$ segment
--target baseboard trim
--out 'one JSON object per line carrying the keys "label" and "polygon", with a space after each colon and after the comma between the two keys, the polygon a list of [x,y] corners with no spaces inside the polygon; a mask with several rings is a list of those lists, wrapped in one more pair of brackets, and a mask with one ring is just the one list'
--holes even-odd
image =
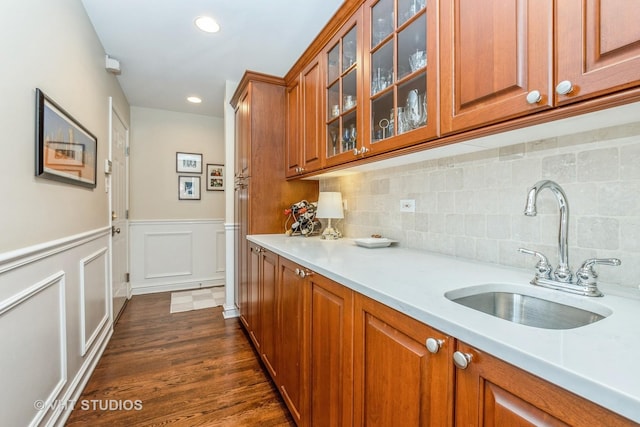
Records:
{"label": "baseboard trim", "polygon": [[215,279],[201,280],[177,283],[168,283],[148,285],[138,285],[132,284],[132,295],[141,295],[146,294],[167,292],[194,289],[205,288],[219,286],[225,286],[225,281],[223,277],[219,279]]}
{"label": "baseboard trim", "polygon": [[77,402],[88,382],[108,344],[113,334],[113,326],[104,329],[101,335],[101,341],[100,345],[95,345],[78,372],[70,384],[64,395],[59,401],[69,403],[64,405],[59,405],[56,411],[52,415],[46,425],[47,427],[52,426],[63,427],[70,415],[73,409],[71,402]]}
{"label": "baseboard trim", "polygon": [[240,314],[238,308],[234,305],[230,305],[224,304],[223,307],[224,310],[222,314],[224,319],[237,318]]}

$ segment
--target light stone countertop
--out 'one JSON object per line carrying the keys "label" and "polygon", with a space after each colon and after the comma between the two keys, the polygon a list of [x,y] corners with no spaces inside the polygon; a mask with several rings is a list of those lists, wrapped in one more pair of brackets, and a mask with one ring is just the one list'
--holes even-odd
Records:
{"label": "light stone countertop", "polygon": [[[316,237],[305,238],[274,234],[247,236],[249,240],[360,293],[372,298],[473,346],[640,423],[640,300],[608,294],[600,298],[577,296],[558,291],[544,289],[528,284],[534,275],[533,264],[530,271],[460,259],[433,253],[396,247],[368,249],[356,246],[352,239],[326,241]],[[516,324],[463,306],[448,300],[445,292],[481,284],[508,284],[528,294],[585,308],[595,305],[604,310],[613,312],[607,318],[580,328],[565,330],[548,330]]]}

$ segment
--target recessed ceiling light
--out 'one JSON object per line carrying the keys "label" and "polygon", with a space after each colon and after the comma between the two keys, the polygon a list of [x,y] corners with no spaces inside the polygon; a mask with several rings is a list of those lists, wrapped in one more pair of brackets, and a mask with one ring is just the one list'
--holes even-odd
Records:
{"label": "recessed ceiling light", "polygon": [[202,102],[202,99],[198,97],[194,96],[189,96],[188,98],[187,96],[187,101],[196,104],[198,104]]}
{"label": "recessed ceiling light", "polygon": [[201,16],[196,18],[194,22],[197,27],[201,30],[205,32],[211,33],[215,33],[220,30],[220,26],[213,18],[205,16]]}

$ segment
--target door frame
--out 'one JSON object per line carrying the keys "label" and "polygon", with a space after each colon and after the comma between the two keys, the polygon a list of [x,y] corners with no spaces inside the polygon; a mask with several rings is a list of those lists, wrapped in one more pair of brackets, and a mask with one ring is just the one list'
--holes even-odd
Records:
{"label": "door frame", "polygon": [[[108,131],[109,139],[107,160],[112,163],[113,157],[113,133],[114,115],[117,116],[125,128],[125,148],[126,152],[125,159],[125,201],[126,211],[129,212],[129,182],[130,178],[129,167],[129,148],[130,126],[113,102],[113,97],[109,96],[109,110]],[[122,308],[114,319],[113,308],[113,240],[110,236],[109,241],[109,303],[109,311],[112,325],[115,325],[119,316],[124,310],[132,295],[132,290],[130,281],[126,281],[127,293],[127,298]],[[108,199],[108,207],[107,214],[109,226],[113,226],[112,214],[113,202],[112,173],[105,174],[105,191],[109,194]],[[129,246],[129,232],[125,232],[126,240],[125,245],[126,251],[126,271],[130,271]],[[125,218],[127,230],[128,228],[129,220],[128,216]]]}

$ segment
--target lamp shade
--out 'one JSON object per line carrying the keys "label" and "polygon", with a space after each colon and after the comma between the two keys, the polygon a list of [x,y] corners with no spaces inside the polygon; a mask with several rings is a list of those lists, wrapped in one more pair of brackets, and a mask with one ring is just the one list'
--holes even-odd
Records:
{"label": "lamp shade", "polygon": [[319,194],[316,217],[321,218],[339,219],[344,218],[343,211],[342,197],[340,192],[320,192]]}

